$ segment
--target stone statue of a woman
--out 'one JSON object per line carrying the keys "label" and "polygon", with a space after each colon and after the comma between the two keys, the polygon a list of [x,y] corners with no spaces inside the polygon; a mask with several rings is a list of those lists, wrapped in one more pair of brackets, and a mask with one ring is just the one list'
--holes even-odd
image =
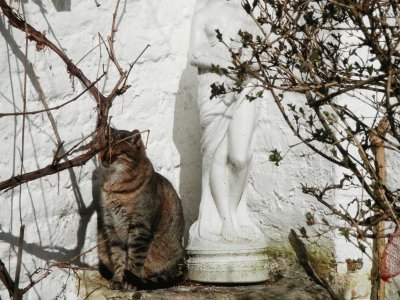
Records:
{"label": "stone statue of a woman", "polygon": [[189,244],[201,240],[237,242],[248,240],[263,241],[263,235],[249,217],[246,198],[243,196],[248,180],[250,162],[254,148],[258,112],[257,101],[249,102],[245,96],[255,91],[250,82],[240,94],[232,92],[215,99],[210,100],[211,91],[210,84],[217,82],[227,85],[232,84],[231,79],[217,75],[211,72],[212,65],[227,67],[230,61],[230,55],[228,49],[216,39],[216,28],[222,33],[225,41],[230,41],[230,38],[237,38],[238,29],[246,30],[251,27],[252,20],[246,14],[239,0],[209,0],[195,13],[192,25],[189,58],[191,64],[198,68],[198,76],[199,80],[198,95],[202,136],[202,194],[198,219],[191,228]]}

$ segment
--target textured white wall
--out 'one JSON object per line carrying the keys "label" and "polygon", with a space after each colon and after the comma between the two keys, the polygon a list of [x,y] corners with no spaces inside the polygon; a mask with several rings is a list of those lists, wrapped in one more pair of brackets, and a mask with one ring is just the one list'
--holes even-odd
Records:
{"label": "textured white wall", "polygon": [[[150,130],[148,154],[156,169],[170,180],[182,197],[187,230],[197,216],[200,193],[201,165],[199,124],[197,102],[197,72],[187,61],[191,18],[196,5],[195,0],[173,1],[135,0],[122,1],[117,19],[118,29],[115,46],[116,54],[125,69],[148,44],[152,44],[133,69],[129,82],[133,86],[121,97],[117,98],[111,113],[113,126],[123,129]],[[29,283],[27,273],[52,261],[66,261],[95,245],[96,217],[92,179],[97,164],[95,159],[83,167],[44,178],[23,185],[21,192],[21,208],[19,204],[19,188],[0,194],[0,257],[14,274],[16,260],[16,247],[20,224],[19,211],[26,228],[21,287]],[[269,152],[274,149],[284,152],[298,142],[287,128],[271,100],[266,99],[261,106],[260,123],[248,190],[250,208],[270,242],[287,244],[288,231],[305,225],[304,214],[312,208],[318,210],[313,199],[302,193],[300,183],[323,184],[331,182],[336,174],[333,167],[304,147],[298,146],[289,152],[278,168],[268,160]],[[105,38],[110,34],[115,1],[99,0],[101,7],[97,8],[94,0],[83,1],[69,0],[38,1],[32,0],[25,4],[28,22],[42,32],[76,62],[98,43],[98,32]],[[24,34],[11,28],[1,14],[0,61],[0,112],[21,111],[22,105]],[[71,81],[61,60],[51,51],[36,52],[32,42],[29,46],[29,60],[33,65],[50,107],[58,105],[74,97],[83,88],[77,80]],[[30,171],[51,162],[55,142],[53,130],[45,113],[27,117],[25,144],[25,170]],[[61,139],[73,145],[94,128],[96,115],[94,101],[86,94],[73,104],[53,113]],[[0,118],[0,181],[20,172],[21,119],[12,117]],[[66,271],[55,270],[49,277],[28,293],[27,299],[52,299],[59,294],[74,300],[74,282]],[[117,74],[103,47],[101,58],[98,48],[80,62],[79,67],[94,81],[99,66],[108,70],[107,79],[98,85],[106,94],[117,80]],[[28,80],[28,110],[42,109],[37,92]],[[96,265],[96,254],[95,250],[82,258],[82,264]],[[0,283],[0,299],[9,297]]]}
{"label": "textured white wall", "polygon": [[[150,129],[148,153],[157,171],[166,176],[178,190],[183,199],[187,226],[195,220],[199,200],[200,166],[199,126],[196,98],[196,70],[187,66],[187,55],[191,17],[195,2],[175,0],[167,1],[140,0],[136,1],[121,1],[117,19],[118,29],[115,47],[121,66],[126,69],[148,43],[152,45],[135,66],[128,81],[132,86],[124,95],[116,100],[111,113],[114,126],[123,129]],[[66,261],[95,245],[96,217],[92,192],[92,174],[96,166],[95,159],[83,167],[31,182],[22,187],[21,198],[22,221],[26,226],[21,287],[26,286],[30,281],[25,274],[45,265],[46,261]],[[25,5],[28,22],[41,31],[67,54],[75,63],[98,43],[98,32],[105,38],[110,34],[113,13],[116,1],[99,0],[101,6],[97,8],[94,1],[55,0],[51,1],[29,1]],[[14,29],[9,30],[8,22],[0,14],[0,75],[0,112],[22,111],[22,102],[24,34]],[[70,99],[83,89],[76,79],[74,92],[64,65],[56,55],[48,50],[36,52],[34,43],[29,44],[29,60],[33,65],[50,107],[58,105]],[[46,114],[39,114],[27,117],[25,144],[25,170],[30,171],[50,163],[55,146],[55,138]],[[59,111],[53,112],[61,138],[71,145],[93,130],[96,118],[95,103],[88,94]],[[14,275],[16,261],[16,246],[19,233],[19,188],[0,194],[0,257]],[[20,172],[21,119],[12,117],[0,118],[0,181]],[[49,277],[27,294],[27,299],[52,299],[59,294],[66,294],[68,299],[74,299],[75,280],[65,271],[55,270]],[[107,94],[118,78],[114,67],[109,61],[103,47],[101,60],[98,48],[78,64],[90,79],[95,80],[99,64],[109,71],[106,80],[98,85]],[[28,110],[42,109],[37,93],[28,80],[27,104]],[[81,259],[85,264],[96,265],[96,250]],[[4,286],[0,284],[0,298],[8,299]],[[68,282],[67,289],[63,291],[64,282]]]}

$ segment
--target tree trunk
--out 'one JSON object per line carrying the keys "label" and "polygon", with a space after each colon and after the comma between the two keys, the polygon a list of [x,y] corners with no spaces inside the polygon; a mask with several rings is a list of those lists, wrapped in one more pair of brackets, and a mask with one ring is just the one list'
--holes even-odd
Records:
{"label": "tree trunk", "polygon": [[[373,241],[373,264],[371,272],[371,282],[372,286],[370,300],[385,300],[385,282],[381,279],[379,261],[383,254],[385,247],[385,238],[375,238]],[[388,125],[387,119],[383,118],[379,123],[376,129],[376,133],[371,135],[371,143],[375,156],[376,168],[378,171],[378,175],[380,182],[383,186],[386,182],[386,163],[384,143],[381,137],[385,135],[387,131]],[[374,228],[373,230],[376,235],[384,233],[385,227],[384,221],[380,221]],[[382,201],[384,201],[384,190],[379,184],[376,191],[381,194]]]}

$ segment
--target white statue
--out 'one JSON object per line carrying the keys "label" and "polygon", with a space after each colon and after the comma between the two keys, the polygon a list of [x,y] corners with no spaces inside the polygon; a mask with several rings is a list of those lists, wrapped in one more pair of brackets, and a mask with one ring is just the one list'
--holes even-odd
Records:
{"label": "white statue", "polygon": [[202,7],[195,12],[192,27],[189,54],[190,63],[197,68],[199,81],[198,96],[202,134],[202,194],[198,219],[192,226],[190,233],[190,238],[192,242],[198,238],[202,240],[238,242],[246,240],[262,241],[265,237],[249,217],[246,198],[243,196],[248,180],[250,162],[254,148],[258,109],[257,101],[248,101],[245,96],[255,91],[250,82],[240,94],[232,92],[218,98],[210,100],[211,91],[210,84],[217,82],[227,85],[232,84],[231,79],[217,75],[211,72],[212,65],[227,67],[230,61],[230,55],[228,49],[216,39],[216,28],[222,33],[225,41],[229,42],[231,38],[237,38],[239,29],[251,28],[252,21],[241,6],[239,0],[208,0]]}

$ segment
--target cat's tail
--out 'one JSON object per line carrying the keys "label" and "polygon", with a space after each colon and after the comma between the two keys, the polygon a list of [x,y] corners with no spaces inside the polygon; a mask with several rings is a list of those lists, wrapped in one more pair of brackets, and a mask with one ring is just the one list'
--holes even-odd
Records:
{"label": "cat's tail", "polygon": [[136,287],[140,289],[154,289],[165,288],[170,287],[179,283],[184,280],[184,272],[181,270],[173,273],[167,271],[163,271],[156,273],[152,274],[152,276],[147,278],[142,278],[137,276],[131,272],[125,270],[125,280]]}

